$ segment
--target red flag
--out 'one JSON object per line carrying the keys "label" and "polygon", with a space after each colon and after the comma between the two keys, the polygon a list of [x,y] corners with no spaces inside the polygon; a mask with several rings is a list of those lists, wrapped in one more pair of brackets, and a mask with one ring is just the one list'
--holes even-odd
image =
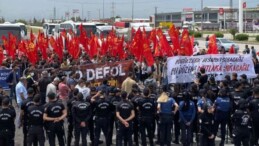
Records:
{"label": "red flag", "polygon": [[78,59],[80,53],[79,42],[78,38],[76,37],[72,38],[69,42],[70,54],[74,59]]}
{"label": "red flag", "polygon": [[141,62],[142,60],[142,55],[141,57],[143,49],[143,45],[142,42],[143,44],[143,39],[142,34],[140,30],[140,27],[135,34],[135,35],[132,41],[130,48],[131,53],[135,56],[137,60]]}
{"label": "red flag", "polygon": [[125,59],[126,55],[125,57],[124,46],[124,34],[121,39],[118,40],[118,44],[117,49],[118,55],[120,60]]}
{"label": "red flag", "polygon": [[193,55],[193,46],[192,46],[188,30],[186,29],[184,29],[182,33],[181,44],[180,42],[181,46],[180,52],[177,52],[181,55],[184,55],[189,56]]}
{"label": "red flag", "polygon": [[214,34],[209,37],[209,41],[207,54],[218,54],[218,50],[216,40],[216,35]]}
{"label": "red flag", "polygon": [[30,39],[33,43],[35,39],[35,37],[33,33],[31,28],[30,35]]}
{"label": "red flag", "polygon": [[145,59],[148,66],[152,66],[154,64],[154,60],[153,55],[151,51],[151,49],[149,45],[148,39],[146,38],[144,38],[143,45],[143,55]]}
{"label": "red flag", "polygon": [[4,59],[4,55],[3,51],[4,51],[2,47],[0,45],[0,64],[1,66]]}
{"label": "red flag", "polygon": [[25,43],[26,49],[27,57],[32,64],[35,65],[37,61],[37,54],[36,45],[31,41],[26,41]]}
{"label": "red flag", "polygon": [[91,35],[90,46],[89,55],[91,59],[98,54],[98,39],[95,35]]}
{"label": "red flag", "polygon": [[85,29],[82,24],[81,24],[79,28],[80,32],[79,41],[80,45],[81,43],[82,45],[83,46],[85,51],[88,52],[88,40],[87,33]]}
{"label": "red flag", "polygon": [[161,29],[159,29],[157,30],[157,34],[158,36],[160,41],[161,51],[163,54],[164,55],[169,56],[169,57],[173,56],[173,51],[166,38],[163,33]]}
{"label": "red flag", "polygon": [[44,38],[44,34],[40,32],[39,31],[38,38],[38,45],[42,54],[43,59],[47,60],[48,56],[47,58],[47,55],[48,41],[49,40]]}
{"label": "red flag", "polygon": [[169,30],[168,33],[171,39],[172,43],[174,47],[173,48],[174,50],[172,51],[177,52],[179,50],[180,50],[179,35],[179,30],[174,27],[176,26],[172,25]]}
{"label": "red flag", "polygon": [[52,37],[54,36],[50,37],[50,41],[49,39],[50,44],[52,47],[55,53],[57,53],[58,56],[60,61],[62,62],[63,60],[63,42],[61,37],[60,37],[56,40]]}
{"label": "red flag", "polygon": [[17,40],[16,36],[12,35],[14,34],[9,33],[9,43],[8,54],[12,57],[13,61],[15,58],[16,48],[16,44]]}
{"label": "red flag", "polygon": [[136,31],[132,26],[131,31],[131,42],[135,36],[133,35],[137,32]]}
{"label": "red flag", "polygon": [[229,54],[235,54],[235,52],[234,45],[232,45],[229,50]]}
{"label": "red flag", "polygon": [[5,50],[9,50],[9,44],[6,37],[3,35],[2,37],[3,43],[3,47],[4,45]]}
{"label": "red flag", "polygon": [[18,47],[18,51],[23,53],[26,54],[27,53],[26,46],[24,45],[26,45],[24,41],[23,40],[19,42]]}

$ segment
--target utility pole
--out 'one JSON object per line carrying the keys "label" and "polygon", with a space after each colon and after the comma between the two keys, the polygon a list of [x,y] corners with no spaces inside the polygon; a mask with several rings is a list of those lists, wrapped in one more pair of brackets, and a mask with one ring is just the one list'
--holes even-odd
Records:
{"label": "utility pole", "polygon": [[82,11],[82,16],[81,20],[84,20],[84,14],[83,16],[84,10],[84,5],[85,4],[81,3]]}
{"label": "utility pole", "polygon": [[111,14],[114,19],[115,15],[115,4],[116,3],[112,2],[112,8],[111,6],[112,11],[111,9]]}
{"label": "utility pole", "polygon": [[155,6],[155,10],[154,21],[154,26],[156,29],[156,21],[157,9],[159,7]]}
{"label": "utility pole", "polygon": [[54,7],[54,12],[53,19],[56,20],[56,7]]}
{"label": "utility pole", "polygon": [[90,21],[91,11],[89,11],[87,12],[88,16],[88,20]]}
{"label": "utility pole", "polygon": [[98,9],[99,13],[99,21],[101,19],[100,14],[100,9]]}

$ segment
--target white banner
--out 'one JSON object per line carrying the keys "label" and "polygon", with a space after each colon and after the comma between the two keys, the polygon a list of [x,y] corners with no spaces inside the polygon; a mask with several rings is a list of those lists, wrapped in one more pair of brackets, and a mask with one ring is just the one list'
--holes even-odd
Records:
{"label": "white banner", "polygon": [[252,78],[256,77],[254,66],[251,55],[228,54],[220,54],[216,55],[212,55],[190,56],[181,56],[171,57],[167,59],[167,67],[168,83],[186,83],[193,82],[194,80],[197,76],[197,74],[202,67],[206,69],[206,74],[214,76],[216,80],[223,80],[225,76],[226,75],[230,75],[235,72],[239,75],[237,76],[243,75],[241,74],[246,74],[248,78]]}

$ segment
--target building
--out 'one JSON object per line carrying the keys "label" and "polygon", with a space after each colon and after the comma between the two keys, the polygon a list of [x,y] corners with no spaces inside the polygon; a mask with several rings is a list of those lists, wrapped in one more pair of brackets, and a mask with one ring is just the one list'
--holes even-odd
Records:
{"label": "building", "polygon": [[[182,12],[160,13],[155,14],[155,25],[158,26],[162,22],[173,22],[177,27],[181,27],[185,25],[190,25],[195,26],[196,29],[201,29],[201,27],[205,30],[214,30],[225,29],[236,28],[237,30],[238,24],[238,9],[234,8],[234,9],[229,8],[231,7],[212,7],[208,6],[203,9],[203,11],[195,11],[191,8],[185,8]],[[259,6],[255,7],[257,8],[245,8],[244,11],[244,23],[246,27],[244,29],[248,30],[252,30],[253,29],[252,24],[253,26],[254,22],[259,22]]]}

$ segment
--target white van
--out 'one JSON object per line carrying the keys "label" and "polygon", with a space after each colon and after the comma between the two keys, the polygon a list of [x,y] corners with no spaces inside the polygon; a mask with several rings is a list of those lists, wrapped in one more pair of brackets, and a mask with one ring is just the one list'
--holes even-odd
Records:
{"label": "white van", "polygon": [[77,22],[70,21],[66,21],[60,24],[60,30],[66,30],[66,32],[69,32],[71,29],[76,35],[80,35],[80,25],[82,24],[84,29],[86,30],[88,37],[90,37],[92,31],[93,34],[97,33],[96,32],[96,25],[95,23],[91,23]]}
{"label": "white van", "polygon": [[59,24],[51,23],[44,23],[43,26],[43,32],[45,37],[47,37],[52,36],[52,32],[56,25],[57,25]]}
{"label": "white van", "polygon": [[21,29],[20,25],[8,23],[8,22],[6,23],[0,24],[0,45],[3,45],[3,41],[2,38],[4,35],[7,39],[8,38],[8,34],[10,33],[16,36],[17,40],[17,42],[21,42],[20,41],[22,38]]}
{"label": "white van", "polygon": [[21,30],[21,33],[22,37],[28,36],[27,35],[27,29],[24,23],[22,23],[18,22],[20,23],[15,23],[15,24],[20,26]]}
{"label": "white van", "polygon": [[110,25],[105,25],[107,26],[96,26],[96,34],[99,38],[101,36],[106,37],[113,29],[115,32],[115,27]]}

